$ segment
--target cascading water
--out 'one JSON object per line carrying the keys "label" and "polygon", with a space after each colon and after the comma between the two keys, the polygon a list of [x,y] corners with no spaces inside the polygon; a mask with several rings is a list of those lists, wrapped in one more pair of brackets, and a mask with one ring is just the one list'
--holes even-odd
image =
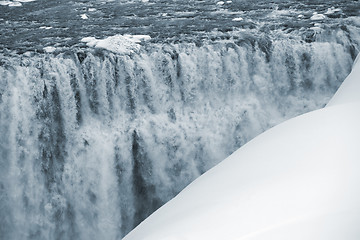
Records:
{"label": "cascading water", "polygon": [[219,162],[259,133],[284,120],[299,114],[324,106],[349,72],[354,58],[359,50],[360,40],[358,27],[350,26],[295,38],[297,31],[288,38],[271,35],[239,32],[226,39],[204,40],[194,43],[185,41],[173,42],[156,41],[145,44],[137,51],[130,54],[119,54],[104,50],[77,47],[51,54],[31,52],[21,53],[1,52],[0,58],[0,239],[119,239],[155,210],[175,195],[194,179]]}

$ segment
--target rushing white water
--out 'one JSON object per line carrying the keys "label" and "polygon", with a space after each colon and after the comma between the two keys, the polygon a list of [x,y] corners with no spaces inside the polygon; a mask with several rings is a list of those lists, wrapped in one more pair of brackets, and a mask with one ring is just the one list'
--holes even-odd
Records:
{"label": "rushing white water", "polygon": [[340,43],[335,41],[306,43],[293,40],[270,40],[265,38],[252,42],[219,41],[198,46],[192,43],[170,44],[153,44],[132,55],[119,55],[105,51],[91,50],[42,55],[33,53],[13,56],[2,56],[0,67],[0,232],[2,239],[119,239],[152,212],[175,195],[190,182],[252,138],[273,125],[298,114],[324,106],[349,72],[357,44],[348,42]]}

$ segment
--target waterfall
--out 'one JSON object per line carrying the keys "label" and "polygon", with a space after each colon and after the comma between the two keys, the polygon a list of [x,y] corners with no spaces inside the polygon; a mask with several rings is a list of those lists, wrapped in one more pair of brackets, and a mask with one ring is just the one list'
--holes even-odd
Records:
{"label": "waterfall", "polygon": [[352,62],[359,49],[360,37],[355,42],[347,31],[340,30],[331,38],[322,40],[321,35],[308,41],[265,37],[209,41],[199,44],[182,42],[178,43],[149,43],[136,53],[124,55],[96,49],[75,48],[56,54],[29,53],[19,54],[1,54],[0,67],[0,157],[0,234],[2,239],[120,239],[156,209],[174,196],[193,180],[261,132],[284,120],[308,111],[324,106],[350,71]]}

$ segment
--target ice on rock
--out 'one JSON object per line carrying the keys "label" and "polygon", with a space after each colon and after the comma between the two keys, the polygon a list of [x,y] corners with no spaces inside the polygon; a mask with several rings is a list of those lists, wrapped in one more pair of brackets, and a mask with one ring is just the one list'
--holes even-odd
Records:
{"label": "ice on rock", "polygon": [[89,18],[86,14],[82,14],[80,15],[81,19],[85,20]]}
{"label": "ice on rock", "polygon": [[50,26],[40,26],[39,29],[43,29],[48,30],[54,28]]}
{"label": "ice on rock", "polygon": [[51,46],[47,46],[49,47],[44,47],[43,50],[48,53],[52,53],[52,52],[56,51],[56,48]]}
{"label": "ice on rock", "polygon": [[98,40],[94,37],[84,37],[86,38],[82,38],[81,41],[82,42],[88,43],[88,44],[93,41]]}
{"label": "ice on rock", "polygon": [[343,14],[342,10],[340,8],[330,7],[332,8],[328,8],[328,9],[324,14],[329,17],[332,18],[338,18],[342,16]]}
{"label": "ice on rock", "polygon": [[36,1],[37,0],[17,0],[15,1],[0,1],[0,5],[5,6],[14,7],[18,7],[22,6],[22,3],[24,3]]}
{"label": "ice on rock", "polygon": [[83,42],[87,44],[87,46],[95,48],[104,49],[115,53],[126,54],[130,54],[134,52],[139,50],[141,45],[139,43],[150,40],[151,38],[150,36],[146,35],[117,35],[102,39],[97,39],[94,37],[86,37],[80,40]]}
{"label": "ice on rock", "polygon": [[232,19],[232,21],[242,21],[244,19],[242,17],[239,17]]}
{"label": "ice on rock", "polygon": [[316,12],[314,12],[310,19],[314,21],[324,20],[326,17],[324,14],[320,14]]}
{"label": "ice on rock", "polygon": [[11,1],[0,1],[0,5],[4,6],[8,5],[12,3]]}
{"label": "ice on rock", "polygon": [[310,27],[310,29],[316,32],[320,32],[322,29],[320,27],[314,26],[315,27]]}
{"label": "ice on rock", "polygon": [[323,13],[326,15],[329,15],[341,12],[342,10],[340,8],[330,7],[332,8],[328,8],[327,12]]}
{"label": "ice on rock", "polygon": [[151,39],[152,38],[148,35],[131,35],[125,34],[124,37],[130,39],[130,40],[135,42],[138,43],[142,42],[143,41],[147,41]]}
{"label": "ice on rock", "polygon": [[18,2],[12,2],[7,5],[10,7],[18,7],[22,6],[22,3]]}

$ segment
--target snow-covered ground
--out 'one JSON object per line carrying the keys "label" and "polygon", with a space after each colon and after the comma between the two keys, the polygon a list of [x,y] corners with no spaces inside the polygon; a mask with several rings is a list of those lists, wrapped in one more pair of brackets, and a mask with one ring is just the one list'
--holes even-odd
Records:
{"label": "snow-covered ground", "polygon": [[360,61],[354,64],[352,72],[346,79],[327,107],[292,119],[269,130],[252,140],[218,165],[193,182],[176,197],[149,217],[123,239],[127,240],[152,240],[247,239],[259,240],[264,239],[299,239],[326,240],[337,239],[356,240],[360,239],[360,173]]}

